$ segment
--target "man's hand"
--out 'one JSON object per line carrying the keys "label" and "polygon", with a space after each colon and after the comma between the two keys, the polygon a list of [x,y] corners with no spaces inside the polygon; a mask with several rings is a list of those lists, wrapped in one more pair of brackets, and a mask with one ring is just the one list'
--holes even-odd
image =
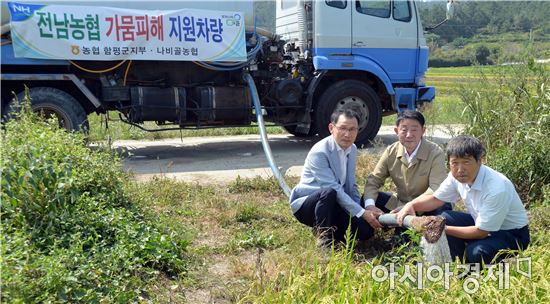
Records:
{"label": "man's hand", "polygon": [[363,219],[368,222],[371,227],[375,229],[381,228],[383,227],[378,220],[378,217],[384,213],[378,208],[372,205],[365,208],[365,211],[362,216]]}
{"label": "man's hand", "polygon": [[400,210],[396,212],[392,211],[392,213],[397,213],[396,216],[396,220],[399,225],[402,226],[404,218],[408,215],[416,215],[413,205],[409,202],[410,203],[405,204]]}

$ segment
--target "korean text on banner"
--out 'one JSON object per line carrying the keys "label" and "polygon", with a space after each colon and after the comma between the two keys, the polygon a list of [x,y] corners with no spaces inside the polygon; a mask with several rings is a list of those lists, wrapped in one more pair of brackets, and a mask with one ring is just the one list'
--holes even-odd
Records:
{"label": "korean text on banner", "polygon": [[173,10],[141,10],[101,7],[53,5],[37,5],[8,2],[11,15],[11,31],[15,56],[20,57],[48,59],[97,60],[121,60],[125,59],[140,60],[209,61],[246,61],[246,50],[244,16],[241,12],[231,12],[189,9]]}

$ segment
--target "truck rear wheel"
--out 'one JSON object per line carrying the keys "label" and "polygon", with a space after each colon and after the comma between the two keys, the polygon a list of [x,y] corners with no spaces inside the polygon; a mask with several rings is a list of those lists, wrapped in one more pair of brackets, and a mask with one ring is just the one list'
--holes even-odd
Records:
{"label": "truck rear wheel", "polygon": [[359,146],[365,144],[376,136],[380,128],[382,120],[382,112],[379,98],[372,88],[363,82],[355,80],[342,80],[330,86],[322,95],[316,106],[315,121],[319,136],[323,138],[329,135],[328,125],[330,122],[330,116],[336,110],[350,108],[357,112],[360,118],[358,134],[355,143]]}
{"label": "truck rear wheel", "polygon": [[[29,89],[29,96],[31,99],[31,107],[33,111],[38,113],[47,119],[56,119],[58,122],[60,127],[70,131],[82,131],[87,132],[89,128],[86,112],[76,99],[64,91],[55,88],[47,87],[35,87]],[[7,113],[19,111],[19,105],[13,101],[8,105]],[[22,92],[17,95],[17,100],[22,101],[25,96],[25,92]]]}

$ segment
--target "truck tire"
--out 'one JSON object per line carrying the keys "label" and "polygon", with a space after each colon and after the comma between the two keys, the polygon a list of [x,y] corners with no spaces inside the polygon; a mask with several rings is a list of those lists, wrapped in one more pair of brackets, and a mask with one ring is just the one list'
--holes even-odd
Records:
{"label": "truck tire", "polygon": [[[31,99],[31,107],[33,111],[39,113],[48,119],[51,118],[55,118],[59,122],[59,126],[69,131],[82,131],[87,133],[89,129],[89,125],[86,112],[77,100],[66,92],[55,88],[47,87],[35,87],[29,89],[29,96]],[[19,111],[20,105],[13,101],[8,105],[7,114]],[[17,100],[22,101],[25,96],[25,92],[22,92],[17,95]]]}
{"label": "truck tire", "polygon": [[289,133],[297,137],[304,138],[310,137],[314,136],[317,132],[316,131],[315,125],[312,123],[309,131],[307,134],[299,133],[295,132],[296,126],[296,125],[287,126],[283,126],[284,129]]}
{"label": "truck tire", "polygon": [[328,128],[331,114],[337,109],[342,109],[349,108],[353,109],[358,113],[360,118],[358,134],[355,143],[359,147],[371,140],[376,136],[380,128],[382,120],[382,110],[379,98],[372,88],[363,82],[356,80],[342,80],[330,86],[322,95],[315,109],[315,122],[319,137],[324,138],[330,134]]}

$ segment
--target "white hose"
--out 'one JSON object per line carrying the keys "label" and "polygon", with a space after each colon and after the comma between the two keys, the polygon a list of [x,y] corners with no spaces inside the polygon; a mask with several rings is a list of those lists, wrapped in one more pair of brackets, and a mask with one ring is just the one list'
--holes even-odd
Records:
{"label": "white hose", "polygon": [[[387,213],[389,214],[383,214],[379,216],[378,220],[382,225],[389,226],[399,226],[397,222],[396,216],[395,214],[391,214]],[[410,222],[413,217],[414,216],[408,215],[404,218],[403,222],[403,226],[407,228],[410,228]]]}
{"label": "white hose", "polygon": [[263,149],[271,169],[274,176],[277,180],[281,188],[287,197],[290,197],[290,190],[274,161],[271,150],[269,145],[264,123],[259,98],[256,87],[254,81],[252,77],[249,73],[244,73],[244,79],[248,84],[251,94],[255,109],[256,115],[261,137]]}

